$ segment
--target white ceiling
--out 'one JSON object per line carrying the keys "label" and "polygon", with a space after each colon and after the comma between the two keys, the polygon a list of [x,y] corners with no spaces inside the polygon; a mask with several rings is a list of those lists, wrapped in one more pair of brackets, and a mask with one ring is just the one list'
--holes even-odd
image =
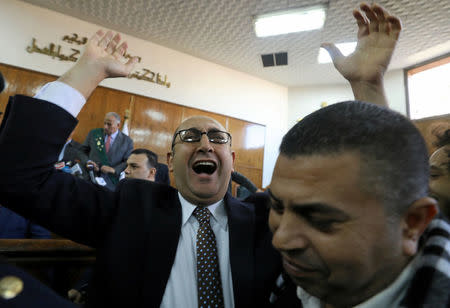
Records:
{"label": "white ceiling", "polygon": [[[273,82],[289,87],[311,85],[340,83],[344,80],[337,74],[331,64],[318,64],[317,59],[320,43],[325,42],[343,42],[354,41],[356,37],[356,26],[352,16],[352,9],[357,8],[360,1],[350,0],[285,0],[281,1],[263,0],[95,0],[23,0],[23,1],[43,7],[143,39]],[[382,0],[378,2],[394,15],[400,16],[404,28],[396,51],[391,63],[390,69],[403,68],[434,57],[450,52],[450,0]],[[290,8],[294,8],[328,2],[326,22],[323,29],[313,31],[262,38],[256,38],[253,28],[252,19],[254,15]],[[288,51],[288,66],[263,68],[260,54]]]}

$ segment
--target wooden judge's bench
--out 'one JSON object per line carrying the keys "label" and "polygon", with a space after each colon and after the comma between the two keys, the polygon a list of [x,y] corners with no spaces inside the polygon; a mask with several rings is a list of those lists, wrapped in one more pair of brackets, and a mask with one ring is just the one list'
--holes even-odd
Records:
{"label": "wooden judge's bench", "polygon": [[61,295],[67,297],[67,291],[75,285],[79,280],[83,272],[94,264],[95,260],[95,250],[89,247],[64,239],[0,239],[0,255],[8,260],[8,262],[21,268],[40,280]]}

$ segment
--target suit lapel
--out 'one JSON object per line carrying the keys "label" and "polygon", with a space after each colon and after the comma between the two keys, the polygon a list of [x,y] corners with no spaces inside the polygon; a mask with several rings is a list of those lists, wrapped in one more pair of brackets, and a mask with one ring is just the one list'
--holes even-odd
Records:
{"label": "suit lapel", "polygon": [[144,262],[145,273],[142,285],[144,301],[146,307],[159,307],[161,303],[170,274],[174,262],[181,230],[181,221],[182,213],[177,191],[171,187],[167,186],[155,185],[155,191],[152,195],[152,200],[148,200],[149,202],[148,210],[146,214],[146,226],[150,226],[147,230],[146,256]]}
{"label": "suit lapel", "polygon": [[244,205],[227,193],[225,197],[225,203],[228,217],[229,231],[230,259],[233,284],[233,288],[235,303],[235,307],[251,307],[253,302],[253,295],[252,286],[254,282],[254,258],[254,236],[255,214],[253,209]]}

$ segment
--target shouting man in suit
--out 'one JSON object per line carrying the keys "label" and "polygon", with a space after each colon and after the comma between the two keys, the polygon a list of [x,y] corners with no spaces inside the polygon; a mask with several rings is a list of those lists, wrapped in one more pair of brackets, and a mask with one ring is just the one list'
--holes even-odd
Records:
{"label": "shouting man in suit", "polygon": [[114,190],[119,178],[121,172],[125,170],[126,166],[126,162],[133,148],[133,142],[131,138],[123,133],[119,130],[120,122],[120,116],[114,112],[109,112],[105,115],[104,122],[104,129],[99,128],[94,129],[89,132],[83,145],[83,150],[89,157],[88,166],[92,166],[96,172],[100,172],[101,177],[104,179],[107,188]]}

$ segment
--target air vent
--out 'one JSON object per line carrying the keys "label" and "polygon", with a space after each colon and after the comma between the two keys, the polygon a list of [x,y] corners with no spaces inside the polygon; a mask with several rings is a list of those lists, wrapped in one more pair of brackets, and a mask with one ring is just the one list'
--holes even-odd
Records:
{"label": "air vent", "polygon": [[274,55],[272,54],[264,54],[266,55],[261,55],[262,60],[263,64],[263,67],[267,67],[274,66],[275,64],[274,59]]}
{"label": "air vent", "polygon": [[283,65],[287,65],[288,63],[287,52],[280,52],[275,54],[275,61],[277,66]]}
{"label": "air vent", "polygon": [[263,67],[279,66],[288,64],[288,56],[287,52],[277,52],[279,53],[261,55],[261,58],[263,63]]}

